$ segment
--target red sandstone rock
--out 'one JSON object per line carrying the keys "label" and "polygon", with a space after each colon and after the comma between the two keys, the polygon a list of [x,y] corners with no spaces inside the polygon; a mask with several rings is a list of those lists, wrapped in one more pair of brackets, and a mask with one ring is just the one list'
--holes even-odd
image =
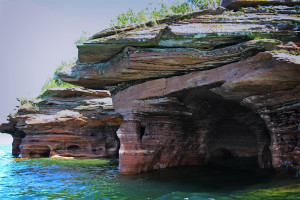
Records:
{"label": "red sandstone rock", "polygon": [[[94,101],[95,95],[81,96],[81,92],[62,93],[50,92],[50,97],[40,103],[38,114],[32,114],[36,109],[20,110],[23,114],[11,119],[17,129],[25,132],[26,136],[23,141],[22,153],[27,157],[54,156],[98,157],[117,153],[115,132],[120,124],[117,134],[120,140],[119,163],[120,173],[134,173],[173,166],[190,165],[206,165],[226,167],[245,167],[276,168],[288,161],[296,166],[300,166],[300,147],[299,128],[300,94],[299,87],[300,83],[299,34],[299,7],[277,6],[279,7],[246,8],[241,12],[231,12],[220,9],[213,11],[202,11],[160,20],[157,25],[150,23],[120,27],[97,33],[86,43],[79,46],[79,61],[70,68],[65,68],[59,75],[65,82],[98,89],[107,88],[113,91],[114,112],[109,96],[101,96],[101,101]],[[265,37],[270,39],[252,40]],[[124,122],[117,113],[123,116]],[[66,98],[60,98],[64,93]]]}
{"label": "red sandstone rock", "polygon": [[[16,128],[10,132],[14,136],[15,132],[22,132],[25,137],[21,142],[21,138],[14,137],[15,148],[19,148],[20,144],[23,159],[24,158],[51,157],[77,157],[86,158],[113,157],[118,155],[119,143],[116,132],[119,126],[123,121],[119,114],[115,113],[112,103],[109,91],[86,90],[75,88],[59,88],[57,89],[51,89],[45,92],[46,97],[36,102],[35,110],[30,107],[21,107],[17,113],[10,118],[11,124]],[[31,110],[36,112],[30,113]]]}
{"label": "red sandstone rock", "polygon": [[180,17],[176,20],[165,20],[164,23],[149,27],[138,28],[131,26],[123,28],[119,34],[108,34],[109,30],[96,34],[87,42],[79,46],[79,61],[73,66],[69,66],[64,69],[58,75],[62,80],[73,84],[95,89],[109,89],[123,83],[123,87],[135,84],[139,81],[183,74],[192,71],[206,70],[214,68],[246,58],[254,55],[258,52],[268,50],[275,44],[270,41],[268,46],[266,40],[264,43],[254,42],[246,42],[256,37],[261,38],[269,38],[274,39],[299,41],[299,36],[296,31],[299,30],[298,20],[300,20],[297,9],[294,14],[294,7],[289,7],[282,10],[290,13],[288,14],[278,14],[277,10],[282,12],[281,8],[272,8],[271,11],[267,10],[252,10],[247,13],[249,9],[246,9],[245,14],[228,12],[221,10],[209,13],[208,11],[195,13],[191,13],[190,16],[184,16]]}
{"label": "red sandstone rock", "polygon": [[[125,41],[123,51],[116,56],[115,44],[126,39],[127,33],[134,38],[133,33],[137,32],[137,27],[123,28],[124,32],[119,40],[116,35],[107,30],[92,37],[98,41],[95,47],[110,49],[114,51],[109,60],[105,62],[98,57],[93,57],[94,53],[100,56],[99,51],[83,53],[83,56],[92,56],[88,63],[79,62],[59,75],[64,81],[92,88],[109,88],[114,92],[113,99],[115,110],[122,115],[125,121],[117,131],[121,145],[119,153],[119,168],[121,173],[134,173],[173,166],[188,165],[207,165],[227,167],[255,167],[266,168],[279,167],[284,163],[289,162],[296,166],[300,164],[299,119],[300,85],[299,33],[299,11],[297,7],[280,6],[270,7],[246,8],[236,13],[222,10],[212,13],[199,12],[189,16],[177,16],[171,21],[165,20],[159,25],[164,27],[159,34],[155,33],[155,42],[150,47],[137,40],[129,46]],[[241,5],[241,1],[232,1],[231,5]],[[269,40],[251,40],[257,38],[269,38]]]}
{"label": "red sandstone rock", "polygon": [[[113,85],[124,82],[142,80],[152,78],[156,78],[173,75],[177,75],[187,72],[185,71],[206,70],[230,63],[238,61],[243,57],[247,57],[251,55],[255,55],[257,51],[269,49],[280,42],[276,40],[259,40],[255,41],[251,41],[223,48],[210,51],[206,51],[194,49],[173,48],[163,49],[148,49],[138,50],[130,47],[127,52],[128,56],[121,60],[117,60],[113,65],[112,63],[102,64],[97,63],[85,64],[79,63],[73,67],[75,73],[60,75],[62,79],[73,84],[87,86],[91,88],[96,87],[101,87]],[[87,77],[89,78],[83,80],[76,77]],[[97,69],[97,68],[101,68],[101,74]],[[84,71],[79,70],[84,68]]]}
{"label": "red sandstone rock", "polygon": [[[296,165],[300,165],[297,144],[299,132],[298,128],[300,91],[297,86],[300,82],[300,67],[299,57],[293,61],[293,55],[286,54],[282,55],[266,53],[261,53],[246,60],[207,71],[193,73],[185,75],[150,81],[130,87],[117,93],[113,98],[116,111],[122,114],[126,123],[121,125],[118,134],[121,142],[120,157],[120,173],[133,173],[171,166],[186,165],[200,165],[219,162],[223,159],[227,160],[232,157],[232,163],[240,159],[244,162],[258,159],[258,165],[263,168],[268,167],[279,167],[283,161],[287,160]],[[243,108],[242,104],[250,109]],[[143,126],[142,130],[139,126]]]}

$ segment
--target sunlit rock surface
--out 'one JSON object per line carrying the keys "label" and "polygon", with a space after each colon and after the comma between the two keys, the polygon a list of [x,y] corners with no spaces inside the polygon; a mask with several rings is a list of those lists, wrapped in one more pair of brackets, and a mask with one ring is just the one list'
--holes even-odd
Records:
{"label": "sunlit rock surface", "polygon": [[[48,90],[43,94],[41,99],[33,103],[33,105],[21,106],[14,115],[10,116],[8,127],[6,132],[10,133],[14,138],[14,143],[18,143],[23,158],[52,157],[77,157],[86,158],[109,157],[117,157],[119,148],[119,140],[116,134],[117,129],[123,121],[121,116],[114,111],[109,91],[86,90],[75,88],[58,88]],[[25,138],[16,141],[16,135],[20,135]],[[19,150],[15,148],[14,155],[17,156]]]}
{"label": "sunlit rock surface", "polygon": [[94,89],[109,89],[121,84],[124,88],[142,81],[169,76],[179,75],[193,71],[197,71],[210,69],[241,60],[263,51],[270,50],[276,41],[264,42],[249,41],[253,39],[276,39],[282,41],[299,41],[299,7],[278,6],[267,8],[246,8],[242,11],[235,12],[229,11],[219,8],[214,11],[206,10],[182,16],[176,16],[162,21],[156,25],[147,23],[139,26],[117,27],[120,32],[113,32],[113,28],[104,31],[96,34],[88,41],[78,46],[79,52],[79,60],[75,65],[66,67],[59,75],[61,79],[70,83]]}
{"label": "sunlit rock surface", "polygon": [[247,6],[235,12],[221,8],[174,16],[159,20],[157,24],[149,22],[144,24],[110,28],[96,34],[85,43],[79,45],[79,60],[75,65],[66,67],[59,75],[62,80],[70,83],[95,89],[108,89],[112,92],[115,111],[121,114],[125,122],[120,127],[117,132],[120,141],[119,160],[119,169],[121,173],[134,173],[173,166],[190,165],[210,165],[216,167],[245,167],[276,168],[287,164],[296,167],[300,165],[300,131],[299,127],[300,115],[300,87],[299,29],[300,13],[298,1],[235,1],[223,1],[223,5],[237,9],[245,4]]}

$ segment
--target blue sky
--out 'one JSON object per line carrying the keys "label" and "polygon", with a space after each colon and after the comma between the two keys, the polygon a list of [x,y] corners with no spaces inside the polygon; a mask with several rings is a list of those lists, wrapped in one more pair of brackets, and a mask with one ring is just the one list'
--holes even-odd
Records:
{"label": "blue sky", "polygon": [[[6,121],[7,117],[18,103],[15,98],[22,97],[32,98],[38,95],[42,86],[47,79],[52,76],[56,68],[63,61],[68,61],[77,56],[77,49],[73,42],[80,37],[83,30],[93,34],[109,26],[111,19],[113,19],[119,14],[131,8],[136,11],[146,7],[150,2],[155,5],[159,2],[167,3],[170,1],[154,0],[0,0],[0,89],[1,93],[0,104],[0,123]],[[0,136],[0,141],[4,141],[3,137]]]}

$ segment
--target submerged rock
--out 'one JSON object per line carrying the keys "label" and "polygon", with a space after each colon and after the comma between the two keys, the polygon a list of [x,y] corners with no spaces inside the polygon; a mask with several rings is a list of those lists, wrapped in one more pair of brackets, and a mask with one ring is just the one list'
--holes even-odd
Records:
{"label": "submerged rock", "polygon": [[[10,123],[1,125],[1,132],[6,132],[12,134],[14,141],[17,145],[12,149],[15,156],[21,151],[22,157],[25,158],[50,157],[77,157],[86,158],[109,157],[114,157],[118,155],[119,145],[119,140],[115,132],[123,122],[122,117],[114,111],[109,91],[89,90],[74,88],[55,88],[47,90],[43,95],[41,99],[25,106],[21,106],[14,115],[9,118]],[[18,148],[20,145],[20,151]]]}

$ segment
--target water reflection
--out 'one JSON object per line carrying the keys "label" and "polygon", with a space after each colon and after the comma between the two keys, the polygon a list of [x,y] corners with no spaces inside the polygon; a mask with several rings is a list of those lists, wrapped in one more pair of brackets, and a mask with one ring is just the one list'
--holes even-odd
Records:
{"label": "water reflection", "polygon": [[[284,177],[285,175],[276,174],[272,171],[256,170],[223,170],[204,168],[184,167],[160,170],[149,173],[144,173],[132,176],[126,175],[119,175],[117,168],[118,160],[64,160],[42,159],[12,159],[8,153],[10,148],[1,146],[1,149],[5,155],[1,157],[0,168],[0,199],[30,199],[34,198],[41,199],[103,199],[110,200],[115,199],[122,200],[157,199],[207,199],[211,198],[216,199],[248,199],[241,194],[250,194],[257,199],[268,199],[254,196],[260,192],[250,193],[258,189],[274,187],[280,187],[300,183],[294,177],[288,178]],[[290,191],[288,195],[298,195],[300,186]],[[276,199],[288,199],[287,194],[283,194],[285,190],[281,189],[280,192],[284,195]]]}

